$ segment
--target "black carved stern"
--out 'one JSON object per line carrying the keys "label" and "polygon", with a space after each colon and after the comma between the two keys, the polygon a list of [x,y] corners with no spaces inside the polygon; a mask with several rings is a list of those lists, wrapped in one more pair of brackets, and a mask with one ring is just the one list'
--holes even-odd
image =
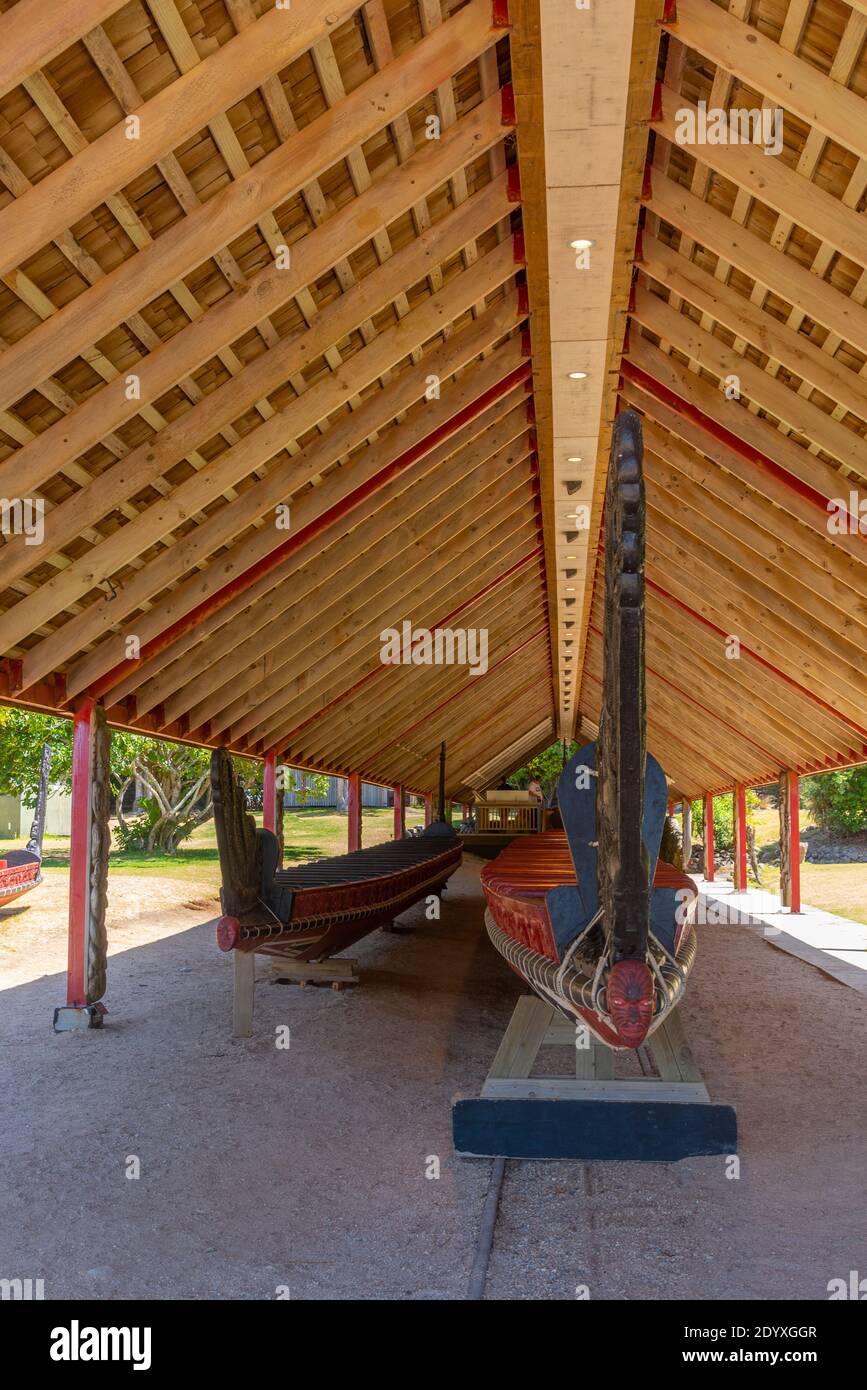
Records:
{"label": "black carved stern", "polygon": [[607,1009],[621,1036],[635,1047],[645,1038],[654,1010],[654,979],[647,962],[652,871],[643,837],[645,768],[644,559],[645,502],[642,469],[643,442],[639,417],[631,410],[617,415],[605,499],[605,622],[603,668],[603,703],[598,744],[597,829],[597,877],[602,917],[611,948],[612,967],[607,983]]}

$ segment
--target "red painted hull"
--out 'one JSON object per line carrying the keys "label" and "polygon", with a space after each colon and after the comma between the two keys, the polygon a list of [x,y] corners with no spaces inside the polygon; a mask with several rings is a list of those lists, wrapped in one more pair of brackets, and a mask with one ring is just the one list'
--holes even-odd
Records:
{"label": "red painted hull", "polygon": [[[546,894],[557,886],[575,884],[575,873],[565,831],[551,831],[515,840],[492,862],[482,870],[481,879],[488,906],[488,931],[492,941],[512,969],[546,999],[550,998],[561,960],[546,902]],[[674,934],[673,952],[685,977],[691,966],[695,949],[692,919],[697,893],[690,877],[668,864],[658,861],[653,886],[682,891],[687,908]],[[586,991],[582,992],[579,978],[575,989],[559,1002],[577,1021],[586,1023],[600,1040],[615,1049],[625,1045],[605,1017],[587,1005]],[[665,1013],[658,999],[651,1032]]]}
{"label": "red painted hull", "polygon": [[10,851],[5,857],[6,863],[0,870],[0,910],[33,889],[42,881],[41,862],[38,856],[25,850]]}

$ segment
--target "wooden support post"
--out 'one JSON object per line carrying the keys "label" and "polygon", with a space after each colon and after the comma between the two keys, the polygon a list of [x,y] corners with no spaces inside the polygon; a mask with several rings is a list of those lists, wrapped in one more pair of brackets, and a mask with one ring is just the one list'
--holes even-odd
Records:
{"label": "wooden support post", "polygon": [[394,809],[393,816],[393,838],[396,840],[402,839],[405,832],[405,823],[403,801],[403,788],[402,784],[396,784],[393,788]]}
{"label": "wooden support post", "polygon": [[704,876],[707,881],[713,881],[715,872],[714,853],[714,822],[713,813],[714,799],[712,795],[705,795],[704,803]]}
{"label": "wooden support post", "polygon": [[54,1031],[99,1027],[106,1009],[100,1002],[106,990],[107,943],[105,925],[108,861],[110,843],[109,820],[111,790],[109,776],[110,735],[105,722],[104,709],[91,698],[84,699],[75,713],[73,727],[68,960],[67,1005],[54,1010]]}
{"label": "wooden support post", "polygon": [[734,851],[733,883],[736,891],[747,891],[747,852],[746,829],[746,790],[744,784],[736,783],[733,792],[733,829]]}
{"label": "wooden support post", "polygon": [[692,853],[692,803],[685,799],[682,803],[682,835],[683,869],[687,872]]}
{"label": "wooden support post", "polygon": [[425,827],[431,826],[432,820],[432,794],[429,793],[424,795],[424,821]]}
{"label": "wooden support post", "polygon": [[780,896],[782,904],[795,914],[801,911],[800,893],[800,838],[799,815],[799,780],[797,774],[791,771],[782,771],[780,775],[779,792],[780,839]]}
{"label": "wooden support post", "polygon": [[352,773],[347,780],[348,819],[348,848],[350,852],[358,850],[362,847],[362,830],[361,777],[359,773]]}

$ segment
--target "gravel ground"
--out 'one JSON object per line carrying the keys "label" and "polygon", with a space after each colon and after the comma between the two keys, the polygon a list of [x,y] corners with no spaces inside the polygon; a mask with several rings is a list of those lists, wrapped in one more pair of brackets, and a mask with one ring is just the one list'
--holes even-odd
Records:
{"label": "gravel ground", "polygon": [[[45,1278],[46,1297],[268,1299],[285,1289],[295,1299],[460,1299],[464,1295],[490,1164],[454,1159],[451,1150],[449,1102],[454,1093],[479,1088],[517,995],[517,982],[486,942],[475,860],[469,858],[449,888],[440,924],[414,909],[410,936],[375,934],[356,946],[363,984],[341,993],[273,984],[261,960],[253,1038],[230,1040],[231,962],[216,950],[207,898],[182,906],[185,890],[165,879],[141,899],[142,880],[117,877],[111,886],[108,1018],[103,1031],[54,1036],[50,1016],[64,994],[66,876],[53,875],[23,910],[0,919],[0,974],[4,995],[0,1101],[0,1174],[5,1210],[0,1237],[0,1277]],[[741,1134],[741,1177],[728,1180],[723,1159],[690,1160],[676,1165],[509,1163],[487,1283],[491,1299],[573,1299],[582,1284],[593,1298],[824,1299],[829,1279],[867,1268],[863,1182],[867,1008],[864,998],[739,927],[705,928],[683,1013],[712,1098],[737,1104]],[[292,1030],[289,1049],[275,1045],[285,1024]],[[141,1160],[138,1180],[125,1176],[132,1157]]]}

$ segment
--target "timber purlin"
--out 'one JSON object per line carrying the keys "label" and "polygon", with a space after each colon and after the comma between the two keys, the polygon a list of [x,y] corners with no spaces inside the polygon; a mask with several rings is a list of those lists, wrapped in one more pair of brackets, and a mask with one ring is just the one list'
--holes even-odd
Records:
{"label": "timber purlin", "polygon": [[[7,535],[10,582],[0,596],[0,700],[71,716],[85,699],[103,698],[109,725],[261,757],[274,747],[287,762],[424,788],[446,722],[455,753],[450,792],[468,791],[473,774],[548,719],[554,736],[578,734],[600,714],[598,545],[605,467],[598,462],[560,486],[550,402],[565,389],[549,359],[558,237],[583,234],[551,220],[544,140],[562,89],[538,0],[377,0],[328,8],[300,0],[286,29],[270,0],[156,0],[149,5],[83,0],[44,23],[33,6],[3,2],[0,17],[0,213],[7,273],[0,294],[0,473],[9,492],[18,474],[45,503],[45,542]],[[685,795],[851,764],[867,758],[867,685],[856,656],[867,638],[867,568],[857,503],[865,491],[867,296],[863,227],[867,18],[860,4],[637,0],[628,80],[597,455],[602,458],[618,398],[648,422],[648,739]],[[490,628],[493,678],[478,686],[450,668],[420,683],[412,669],[377,677],[374,629],[331,607],[342,582],[358,589],[373,621],[378,548],[362,544],[368,525],[383,539],[398,474],[429,456],[432,496],[462,498],[434,535],[437,566],[406,569],[417,622],[442,610]],[[485,532],[484,578],[508,572],[531,517],[540,541],[526,568],[543,594],[549,633],[508,666],[514,635],[536,630],[536,588],[482,589],[467,558],[475,531],[444,523],[469,506],[459,490],[473,399],[488,399],[482,436],[510,406],[470,387],[514,353],[500,380],[527,394],[528,462]],[[724,111],[784,107],[784,145],[771,157],[754,145],[679,143],[674,113],[694,117],[700,102]],[[246,633],[258,605],[279,605],[294,583],[303,586],[290,643],[303,665],[254,651]],[[588,70],[588,124],[615,76],[582,37],[579,12],[557,47]],[[577,495],[591,507],[586,564],[562,554],[584,540],[560,504]],[[397,729],[431,728],[414,752],[377,735],[381,699]],[[743,676],[713,657],[729,634],[741,637]],[[474,472],[480,497],[501,480],[493,455]],[[696,649],[702,689],[680,680]],[[347,661],[325,667],[316,654],[330,643]],[[273,522],[281,502],[294,516],[288,537]],[[141,628],[140,660],[118,662]],[[460,574],[438,609],[444,568]],[[420,533],[408,496],[399,525]],[[479,708],[484,692],[501,707],[490,722]],[[722,386],[741,376],[742,399],[727,399]],[[827,529],[827,505],[839,502],[840,529]],[[141,139],[127,140],[128,114],[140,118]],[[475,351],[448,353],[469,329]],[[354,546],[352,572],[340,562],[348,537]],[[276,269],[280,244],[291,251],[289,270]],[[424,399],[433,372],[441,398]]]}

